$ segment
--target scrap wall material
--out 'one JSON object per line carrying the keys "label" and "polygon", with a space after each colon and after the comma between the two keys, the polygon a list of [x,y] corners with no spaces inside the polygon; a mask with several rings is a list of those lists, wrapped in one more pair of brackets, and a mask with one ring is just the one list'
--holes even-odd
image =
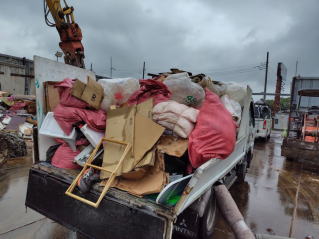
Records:
{"label": "scrap wall material", "polygon": [[[44,98],[44,92],[43,83],[46,81],[61,81],[66,78],[78,79],[85,83],[86,83],[88,76],[95,80],[95,74],[91,71],[69,65],[68,65],[37,56],[34,56],[35,74],[36,97],[37,113],[38,127],[40,128],[44,118],[45,118],[44,109],[45,105]],[[55,144],[54,139],[46,136],[39,135],[38,141],[39,147],[39,160],[45,160],[46,156],[46,152],[49,147]]]}

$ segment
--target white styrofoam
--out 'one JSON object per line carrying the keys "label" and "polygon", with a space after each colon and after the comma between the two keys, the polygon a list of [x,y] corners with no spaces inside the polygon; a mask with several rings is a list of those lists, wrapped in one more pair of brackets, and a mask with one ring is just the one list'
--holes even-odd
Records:
{"label": "white styrofoam", "polygon": [[93,147],[96,147],[99,143],[103,137],[104,135],[105,134],[97,131],[95,131],[89,128],[87,124],[84,125],[84,126],[80,128],[81,132],[82,132]]}
{"label": "white styrofoam", "polygon": [[59,125],[57,121],[55,120],[53,112],[48,112],[45,118],[42,123],[39,133],[43,135],[45,135],[51,137],[65,139],[71,139],[75,140],[76,135],[75,128],[73,128],[72,132],[68,135],[66,135]]}
{"label": "white styrofoam", "polygon": [[76,132],[74,127],[72,131],[69,135],[66,135],[57,122],[54,117],[54,113],[52,112],[48,112],[42,123],[39,133],[39,134],[47,136],[54,138],[58,138],[62,139],[67,142],[74,152],[75,151],[76,151],[75,141],[76,137]]}

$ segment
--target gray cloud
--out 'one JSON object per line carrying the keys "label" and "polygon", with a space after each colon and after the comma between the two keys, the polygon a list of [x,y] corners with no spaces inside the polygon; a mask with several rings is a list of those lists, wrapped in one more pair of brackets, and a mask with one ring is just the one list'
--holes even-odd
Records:
{"label": "gray cloud", "polygon": [[[254,91],[263,91],[264,72],[253,67],[265,61],[266,51],[270,51],[270,66],[268,91],[274,91],[277,63],[281,61],[287,65],[288,71],[288,85],[295,71],[295,61],[299,60],[299,74],[309,76],[318,75],[319,49],[317,45],[319,41],[319,32],[317,28],[319,6],[316,0],[301,1],[295,0],[229,1],[205,0],[147,1],[139,0],[121,1],[109,0],[107,1],[69,1],[75,8],[76,20],[82,28],[87,68],[92,62],[94,70],[99,74],[109,75],[110,59],[112,55],[115,69],[114,75],[118,77],[132,75],[136,77],[141,77],[142,63],[146,60],[147,72],[154,72],[166,71],[171,67],[180,67],[197,73],[202,72],[208,73],[218,80],[233,81],[250,84]],[[42,1],[34,1],[4,0],[1,5],[0,24],[1,29],[0,42],[0,52],[30,58],[35,54],[54,59],[54,54],[58,48],[59,37],[55,29],[47,27],[44,22]]]}

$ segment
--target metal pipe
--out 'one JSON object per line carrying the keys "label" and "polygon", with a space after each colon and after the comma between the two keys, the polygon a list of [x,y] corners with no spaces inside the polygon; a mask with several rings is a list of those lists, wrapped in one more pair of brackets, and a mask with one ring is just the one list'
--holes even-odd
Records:
{"label": "metal pipe", "polygon": [[231,195],[225,185],[222,184],[214,187],[217,203],[220,210],[222,214],[234,233],[237,239],[255,239],[255,237],[245,222],[244,219],[237,206]]}

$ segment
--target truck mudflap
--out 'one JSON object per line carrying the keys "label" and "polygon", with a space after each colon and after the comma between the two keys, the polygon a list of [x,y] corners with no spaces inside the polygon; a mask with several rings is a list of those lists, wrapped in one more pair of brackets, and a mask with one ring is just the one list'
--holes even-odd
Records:
{"label": "truck mudflap", "polygon": [[[29,176],[28,187],[26,198],[26,206],[42,214],[68,228],[71,230],[78,232],[90,238],[102,239],[109,238],[115,239],[148,238],[166,238],[169,231],[170,226],[167,218],[158,215],[150,210],[122,204],[117,200],[108,196],[104,197],[100,205],[97,209],[85,204],[70,197],[65,196],[65,192],[70,184],[60,178],[55,176],[40,169],[35,168],[31,168]],[[99,193],[92,190],[88,196],[90,200],[97,200]]]}

